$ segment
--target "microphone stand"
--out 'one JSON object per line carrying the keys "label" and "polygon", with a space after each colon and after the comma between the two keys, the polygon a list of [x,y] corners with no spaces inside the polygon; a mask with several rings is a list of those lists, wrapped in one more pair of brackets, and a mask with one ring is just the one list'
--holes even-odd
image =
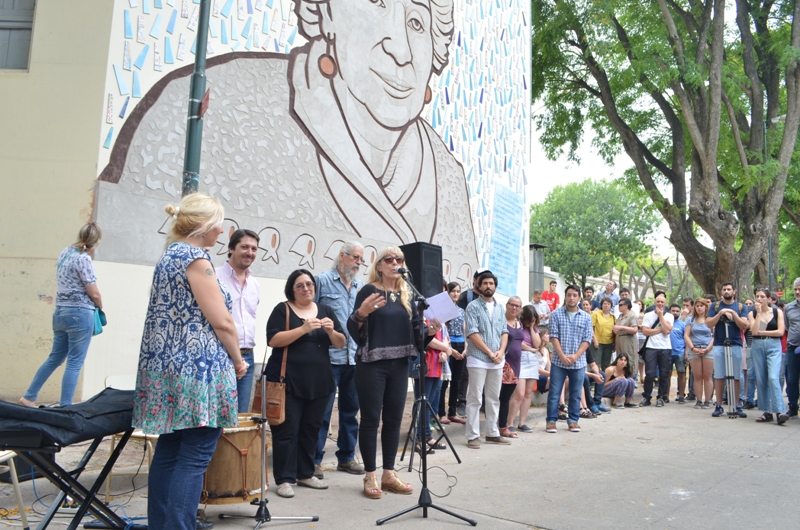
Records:
{"label": "microphone stand", "polygon": [[267,505],[268,501],[266,497],[267,485],[267,465],[268,461],[267,452],[267,440],[266,427],[268,423],[266,416],[267,379],[266,364],[263,368],[260,381],[261,387],[261,416],[254,416],[250,418],[261,427],[261,495],[260,499],[254,499],[250,504],[258,507],[256,513],[253,517],[229,514],[219,514],[219,519],[253,519],[257,522],[253,530],[258,530],[265,522],[276,521],[309,521],[314,522],[319,521],[319,516],[271,517]]}
{"label": "microphone stand", "polygon": [[[415,409],[412,409],[412,425],[409,432],[409,436],[418,429],[424,428],[425,416],[426,409],[430,410],[433,417],[439,422],[436,412],[428,400],[425,392],[424,381],[427,372],[425,348],[424,349],[425,339],[424,312],[429,306],[425,299],[406,276],[407,271],[398,271],[414,295],[414,301],[417,305],[418,314],[421,322],[418,340],[421,348],[418,352],[420,363],[420,369],[418,379],[420,398],[415,401]],[[428,509],[432,508],[468,523],[475,527],[478,522],[433,504],[427,482],[428,475],[427,471],[427,442],[421,442],[420,458],[422,475],[422,487],[417,504],[401,511],[376,521],[376,525],[381,525],[385,522],[420,508],[423,512],[423,518],[428,518]],[[442,432],[459,463],[461,462],[443,428]],[[408,443],[407,437],[406,448]]]}

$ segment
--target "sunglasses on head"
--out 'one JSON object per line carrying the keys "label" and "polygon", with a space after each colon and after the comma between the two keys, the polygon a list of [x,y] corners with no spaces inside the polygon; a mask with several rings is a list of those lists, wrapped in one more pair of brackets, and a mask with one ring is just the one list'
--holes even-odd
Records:
{"label": "sunglasses on head", "polygon": [[393,261],[402,266],[405,262],[405,258],[401,256],[387,256],[382,259],[383,262],[387,264],[391,264]]}

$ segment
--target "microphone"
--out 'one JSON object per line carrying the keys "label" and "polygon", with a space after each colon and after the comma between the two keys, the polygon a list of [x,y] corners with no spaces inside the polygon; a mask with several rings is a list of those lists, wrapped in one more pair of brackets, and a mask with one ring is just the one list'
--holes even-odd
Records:
{"label": "microphone", "polygon": [[397,273],[403,275],[407,273],[409,271],[405,268],[401,267],[397,267],[396,270]]}

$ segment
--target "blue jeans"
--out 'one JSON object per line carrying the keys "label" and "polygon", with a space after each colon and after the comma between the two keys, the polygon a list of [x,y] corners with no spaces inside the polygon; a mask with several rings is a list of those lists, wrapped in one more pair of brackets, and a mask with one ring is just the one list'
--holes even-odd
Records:
{"label": "blue jeans", "polygon": [[[425,377],[424,379],[426,399],[434,408],[438,407],[441,384],[441,378]],[[424,425],[417,425],[417,440],[422,440],[421,434],[424,430],[426,436],[424,440],[430,440],[432,437],[430,426],[431,414],[427,407],[424,408]],[[414,395],[416,400],[420,397],[419,386],[419,380],[414,378]]]}
{"label": "blue jeans", "polygon": [[751,348],[753,364],[758,387],[758,404],[760,410],[768,412],[782,413],[786,411],[779,382],[780,371],[782,362],[781,343],[779,338],[762,340],[758,339],[754,340]]}
{"label": "blue jeans", "polygon": [[[601,371],[600,373],[599,373],[602,379],[601,383],[595,383],[595,390],[593,398],[587,392],[586,398],[587,404],[590,408],[602,404],[602,400],[604,396],[605,382],[605,373]],[[588,387],[593,380],[589,378],[588,373],[585,376],[585,387]]]}
{"label": "blue jeans", "polygon": [[[359,409],[359,402],[354,379],[355,371],[355,365],[332,365],[333,376],[339,395],[338,399],[339,425],[337,440],[337,450],[336,455],[338,463],[346,463],[354,460],[359,428],[357,416]],[[320,464],[324,456],[324,450],[329,430],[336,393],[335,390],[331,395],[327,406],[326,413],[319,434],[315,457],[315,464]]]}
{"label": "blue jeans", "polygon": [[547,406],[547,416],[546,421],[549,423],[558,421],[558,409],[559,401],[562,389],[567,378],[569,379],[568,413],[569,423],[578,423],[580,416],[580,397],[583,390],[583,383],[585,375],[585,368],[573,369],[564,369],[552,363],[550,375],[550,387]]}
{"label": "blue jeans", "polygon": [[217,442],[222,432],[221,428],[203,427],[176,431],[159,436],[149,473],[148,484],[148,530],[196,530],[196,513],[201,494],[204,474],[217,446]]}
{"label": "blue jeans", "polygon": [[238,406],[238,413],[246,413],[250,411],[250,402],[253,384],[254,370],[254,354],[252,350],[247,353],[243,353],[242,356],[243,360],[248,363],[249,367],[246,373],[242,378],[237,380]]}
{"label": "blue jeans", "polygon": [[800,397],[800,354],[795,354],[795,349],[799,346],[791,344],[787,346],[787,353],[783,356],[785,360],[785,369],[786,391],[788,399],[789,408],[793,410],[798,410],[798,400]]}
{"label": "blue jeans", "polygon": [[57,306],[52,318],[52,324],[54,335],[51,353],[38,370],[26,393],[24,398],[30,401],[35,401],[42,387],[55,370],[66,360],[67,362],[62,381],[60,405],[64,406],[72,404],[78,380],[89,346],[94,328],[94,314],[93,310],[81,308]]}

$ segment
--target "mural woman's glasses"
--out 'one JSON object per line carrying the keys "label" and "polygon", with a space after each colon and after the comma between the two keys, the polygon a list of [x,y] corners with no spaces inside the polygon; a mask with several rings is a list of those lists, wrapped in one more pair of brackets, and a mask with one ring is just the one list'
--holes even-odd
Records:
{"label": "mural woman's glasses", "polygon": [[398,257],[394,256],[387,256],[383,258],[383,262],[388,265],[392,263],[392,262],[396,262],[398,266],[402,266],[405,262],[405,258],[401,256]]}

